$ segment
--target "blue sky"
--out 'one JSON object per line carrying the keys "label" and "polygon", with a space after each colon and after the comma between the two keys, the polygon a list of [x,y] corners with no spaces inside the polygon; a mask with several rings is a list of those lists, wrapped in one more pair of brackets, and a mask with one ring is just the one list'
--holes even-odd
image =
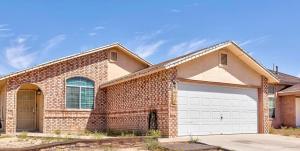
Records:
{"label": "blue sky", "polygon": [[274,1],[268,0],[262,1],[254,0],[250,1],[230,0],[225,1],[215,0],[172,0],[158,1],[135,0],[121,1],[113,0],[107,1],[51,0],[36,1],[31,0],[21,1],[8,0],[0,2],[0,75],[16,71],[51,60],[114,42],[120,42],[150,62],[157,63],[222,41],[233,40],[238,43],[257,60],[270,69],[274,63],[279,66],[279,70],[293,75],[300,76],[300,70],[299,66],[300,54],[299,36],[300,32],[300,1]]}

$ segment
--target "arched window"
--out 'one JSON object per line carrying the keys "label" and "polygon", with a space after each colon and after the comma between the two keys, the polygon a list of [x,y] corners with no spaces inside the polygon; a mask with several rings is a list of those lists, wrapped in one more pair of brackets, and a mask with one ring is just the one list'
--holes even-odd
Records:
{"label": "arched window", "polygon": [[94,107],[94,82],[86,78],[82,77],[75,77],[67,79],[66,84],[66,106],[67,108],[76,109],[93,109]]}

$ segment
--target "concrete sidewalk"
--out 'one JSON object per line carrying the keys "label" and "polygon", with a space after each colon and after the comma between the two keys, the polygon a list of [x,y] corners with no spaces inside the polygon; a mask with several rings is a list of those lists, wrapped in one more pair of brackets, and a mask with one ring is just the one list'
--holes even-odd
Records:
{"label": "concrete sidewalk", "polygon": [[[219,146],[226,149],[230,150],[243,151],[268,151],[272,150],[277,151],[299,151],[300,149],[300,138],[290,137],[277,135],[263,134],[241,134],[237,135],[214,135],[193,137],[199,139],[199,142],[215,146]],[[183,141],[187,141],[191,138],[189,137],[177,137],[179,138],[164,139],[159,140],[162,142]]]}

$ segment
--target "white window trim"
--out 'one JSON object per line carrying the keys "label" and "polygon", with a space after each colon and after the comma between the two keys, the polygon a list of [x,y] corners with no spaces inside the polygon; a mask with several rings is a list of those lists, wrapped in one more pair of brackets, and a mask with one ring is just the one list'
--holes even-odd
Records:
{"label": "white window trim", "polygon": [[[275,94],[268,94],[268,101],[269,101],[269,98],[273,98],[274,99],[273,101],[274,101],[274,108],[273,109],[275,109],[275,112],[276,112],[276,97],[275,97]],[[273,117],[270,117],[270,114],[269,117],[270,119],[275,119],[276,118],[276,113],[275,113],[275,117],[274,118]],[[270,104],[268,107],[270,109]],[[268,102],[268,103],[270,103]]]}
{"label": "white window trim", "polygon": [[[83,76],[77,75],[79,76],[74,76],[65,78],[65,92],[64,90],[65,98],[65,110],[72,111],[93,111],[96,107],[96,101],[95,103],[96,97],[96,93],[95,88],[96,90],[95,81],[85,76]],[[80,92],[78,93],[80,93],[79,98],[80,96],[79,101],[79,108],[67,108],[67,86],[73,87],[77,87],[79,86],[67,85],[67,80],[73,78],[74,78],[77,77],[85,78],[92,81],[94,83],[94,87],[85,86],[81,86],[84,88],[93,88],[94,90],[93,108],[94,109],[82,109],[81,106],[81,87],[79,87],[80,88]]]}

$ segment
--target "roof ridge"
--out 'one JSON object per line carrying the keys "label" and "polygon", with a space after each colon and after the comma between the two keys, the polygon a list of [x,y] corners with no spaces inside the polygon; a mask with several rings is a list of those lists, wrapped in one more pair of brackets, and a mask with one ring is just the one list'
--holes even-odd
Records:
{"label": "roof ridge", "polygon": [[[180,56],[166,61],[164,62],[167,62],[171,60],[175,60],[180,61],[179,59],[184,59],[186,57],[193,55],[197,55],[199,53],[203,53],[203,51],[208,51],[217,47],[222,46],[220,45],[225,45],[231,43],[232,43],[234,42],[230,40],[226,40],[226,41],[221,42],[213,44],[214,45],[210,45],[206,47],[199,49],[187,54],[183,55]],[[168,64],[167,65],[168,67]]]}
{"label": "roof ridge", "polygon": [[204,50],[208,50],[208,51],[222,46],[233,42],[231,41],[227,41],[229,40],[222,42],[214,44],[204,48],[198,50],[185,55],[184,55],[170,59],[160,63],[154,65],[149,67],[127,75],[105,82],[102,85],[102,87],[106,87],[106,86],[111,84],[115,82],[121,82],[125,80],[126,81],[132,78],[135,78],[140,76],[143,74],[145,74],[155,72],[151,70],[155,70],[159,71],[167,68],[166,64],[172,63],[172,61],[175,61],[179,59],[187,57],[191,55],[194,55],[198,53],[204,53]]}

